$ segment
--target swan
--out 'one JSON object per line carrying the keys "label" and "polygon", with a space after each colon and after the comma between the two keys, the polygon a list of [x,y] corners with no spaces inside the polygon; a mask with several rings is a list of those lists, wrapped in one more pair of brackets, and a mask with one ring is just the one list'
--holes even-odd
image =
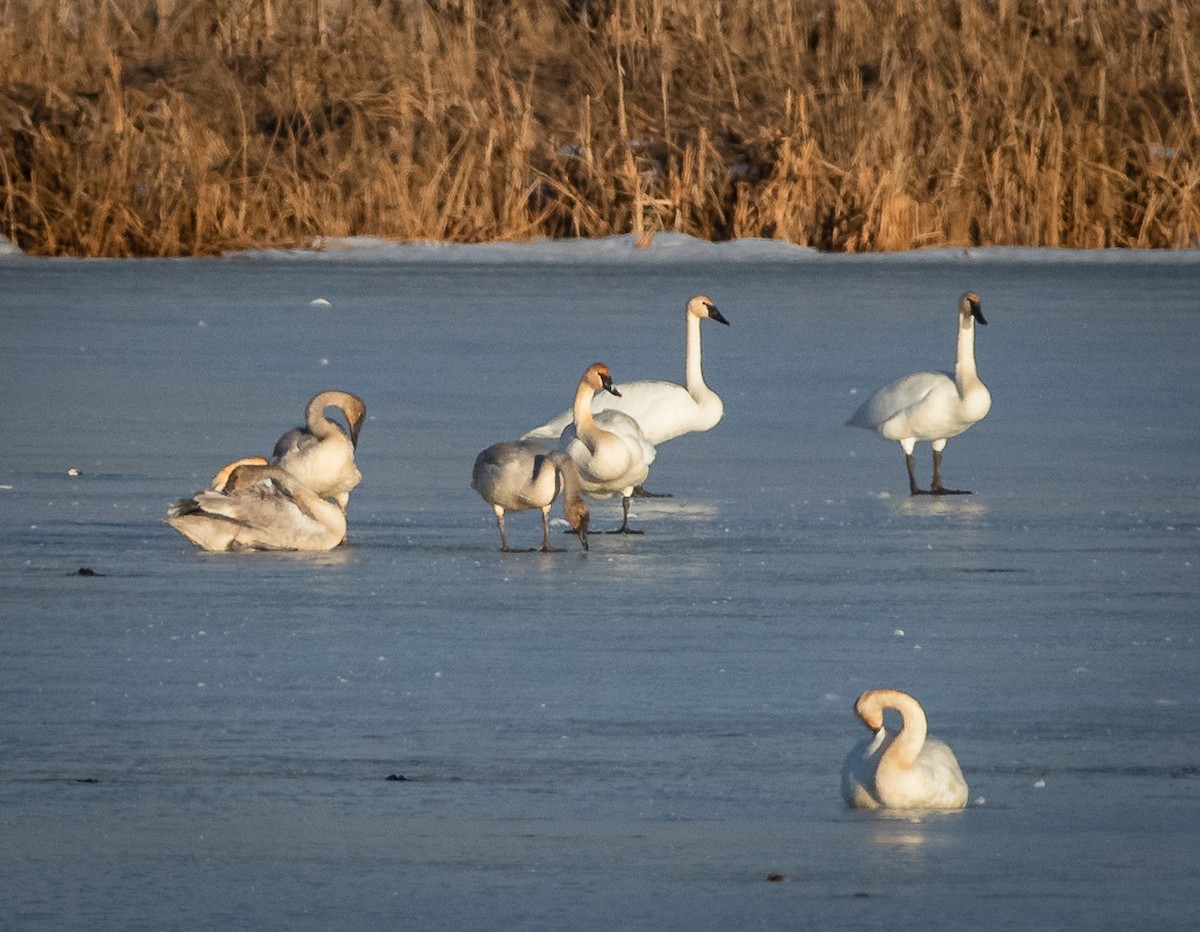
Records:
{"label": "swan", "polygon": [[335,548],[346,535],[346,514],[340,505],[322,498],[281,467],[236,461],[218,474],[214,481],[221,480],[221,487],[200,491],[192,499],[180,499],[169,506],[167,523],[203,549],[213,551],[264,550],[324,551]]}
{"label": "swan", "polygon": [[225,490],[228,480],[236,468],[243,465],[260,466],[269,466],[268,460],[261,456],[249,456],[237,459],[227,464],[216,473],[210,485],[210,490],[221,492]]}
{"label": "swan", "polygon": [[[841,791],[847,805],[857,809],[908,809],[955,810],[965,808],[968,796],[968,788],[954,753],[943,741],[927,736],[927,720],[921,705],[914,697],[895,689],[866,690],[857,700],[854,707],[857,716],[874,734],[858,743],[848,754],[843,765]],[[902,727],[896,735],[889,735],[884,726],[884,709],[898,710],[902,718]]]}
{"label": "swan", "polygon": [[[591,411],[615,410],[624,412],[636,421],[646,441],[655,446],[687,433],[708,431],[723,417],[723,403],[719,395],[710,389],[704,381],[701,363],[701,320],[710,319],[729,326],[729,322],[706,295],[695,295],[686,304],[686,386],[664,380],[639,380],[616,385],[620,394],[595,396]],[[558,438],[574,419],[574,411],[570,409],[526,433],[523,439],[542,437]]]}
{"label": "swan", "polygon": [[656,448],[646,440],[636,420],[623,412],[608,409],[593,416],[592,401],[595,393],[602,390],[619,397],[620,393],[614,386],[609,367],[601,363],[595,363],[586,370],[579,381],[573,407],[574,424],[563,431],[561,443],[578,469],[582,491],[591,498],[606,498],[615,493],[622,494],[623,520],[621,527],[612,533],[643,533],[628,528],[629,502],[635,488],[643,482],[656,455]]}
{"label": "swan", "polygon": [[[366,405],[360,397],[346,391],[329,390],[318,393],[308,403],[305,414],[306,426],[288,431],[276,442],[272,456],[272,463],[288,471],[300,482],[323,498],[335,498],[344,510],[348,503],[350,491],[361,482],[362,476],[355,462],[355,452],[358,438],[366,413]],[[327,407],[338,407],[347,420],[348,433],[341,425],[325,416],[324,412]]]}
{"label": "swan", "polygon": [[588,549],[587,532],[590,514],[586,503],[581,496],[579,472],[573,460],[563,450],[554,450],[550,442],[535,440],[518,440],[496,443],[481,452],[474,462],[471,486],[493,507],[500,535],[502,552],[510,552],[505,533],[505,513],[537,508],[541,511],[543,528],[541,552],[554,551],[549,542],[549,512],[561,488],[566,519],[580,539],[584,550]]}
{"label": "swan", "polygon": [[[921,372],[908,375],[880,389],[846,421],[846,425],[874,430],[886,439],[899,442],[905,454],[911,494],[971,494],[965,490],[943,488],[940,475],[942,452],[949,438],[959,435],[986,416],[992,406],[990,393],[977,374],[974,351],[975,320],[986,326],[979,295],[968,291],[962,295],[959,306],[956,362],[954,378],[943,372]],[[913,453],[916,442],[930,441],[933,453],[933,478],[928,492],[919,488],[916,479]]]}

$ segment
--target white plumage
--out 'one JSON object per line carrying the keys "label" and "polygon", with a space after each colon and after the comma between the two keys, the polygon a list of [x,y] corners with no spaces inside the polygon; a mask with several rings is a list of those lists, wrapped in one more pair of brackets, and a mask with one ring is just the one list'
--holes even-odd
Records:
{"label": "white plumage", "polygon": [[[850,808],[867,809],[954,810],[964,808],[968,798],[968,787],[953,751],[944,742],[928,736],[926,716],[918,701],[909,694],[893,689],[877,689],[864,692],[855,703],[855,714],[874,735],[861,741],[849,752],[843,764],[841,787],[843,797]],[[884,727],[884,709],[896,709],[902,717],[902,727],[896,735],[889,734]]]}
{"label": "white plumage", "polygon": [[[710,389],[704,381],[701,362],[701,320],[709,319],[728,325],[727,321],[711,300],[703,295],[696,295],[687,302],[685,317],[687,327],[685,368],[686,386],[664,380],[640,380],[616,384],[619,394],[606,393],[595,395],[590,407],[594,415],[607,410],[624,412],[635,420],[645,441],[656,446],[686,433],[711,430],[723,417],[723,403],[719,395]],[[525,438],[558,438],[574,420],[574,409],[567,409],[554,418],[526,433]]]}
{"label": "white plumage", "polygon": [[[307,487],[323,498],[335,498],[345,510],[350,492],[361,482],[362,476],[355,462],[357,440],[366,414],[366,405],[359,396],[344,391],[330,390],[321,392],[312,398],[306,408],[304,427],[292,429],[279,438],[274,447],[272,463],[286,470]],[[337,407],[346,418],[348,431],[324,415],[327,407]]]}
{"label": "white plumage", "polygon": [[[977,374],[974,350],[974,321],[985,325],[979,295],[968,291],[960,299],[955,373],[953,377],[941,372],[920,372],[905,376],[880,389],[847,420],[846,424],[873,430],[886,439],[899,442],[905,454],[911,494],[969,494],[962,490],[948,489],[943,486],[940,475],[942,452],[949,438],[959,435],[987,415],[991,405],[990,393]],[[933,454],[933,479],[928,493],[918,487],[913,454],[916,442],[931,442]]]}
{"label": "white plumage", "polygon": [[621,411],[604,411],[594,416],[590,405],[595,393],[602,390],[619,396],[608,367],[599,362],[586,369],[578,384],[573,409],[574,427],[563,432],[562,443],[578,469],[582,491],[591,498],[605,498],[618,493],[622,495],[623,523],[616,533],[641,533],[628,527],[629,502],[635,487],[645,481],[656,454],[655,448],[643,435],[637,421]]}

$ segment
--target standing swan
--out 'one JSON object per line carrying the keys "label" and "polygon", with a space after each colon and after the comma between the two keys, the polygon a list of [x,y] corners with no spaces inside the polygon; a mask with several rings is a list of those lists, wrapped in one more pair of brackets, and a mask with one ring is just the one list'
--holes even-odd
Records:
{"label": "standing swan", "polygon": [[[853,414],[845,424],[873,430],[886,439],[899,442],[905,454],[911,494],[971,494],[965,490],[947,489],[942,486],[940,472],[942,453],[949,438],[960,434],[987,415],[991,406],[990,393],[977,374],[974,352],[975,320],[986,326],[978,294],[967,292],[960,299],[955,373],[953,380],[948,374],[939,372],[921,372],[908,375],[880,389]],[[933,453],[933,474],[931,488],[927,493],[917,486],[913,453],[916,442],[930,441]]]}
{"label": "standing swan", "polygon": [[[664,380],[640,380],[616,385],[620,394],[596,396],[592,404],[593,413],[608,410],[622,411],[636,420],[645,439],[656,446],[686,433],[708,431],[723,417],[723,401],[704,381],[701,362],[701,320],[710,319],[726,325],[730,324],[708,297],[696,294],[686,305],[686,386]],[[573,410],[567,410],[524,435],[525,438],[544,437],[557,438],[573,420]]]}
{"label": "standing swan", "polygon": [[223,470],[214,480],[214,488],[199,492],[191,499],[180,499],[169,506],[167,523],[203,549],[213,551],[264,550],[325,551],[335,548],[346,535],[346,518],[341,506],[322,498],[281,467],[248,463],[234,463],[229,471]]}
{"label": "standing swan", "polygon": [[[968,788],[956,758],[949,746],[935,738],[927,737],[927,721],[922,707],[912,696],[894,689],[866,690],[855,703],[855,711],[863,724],[875,734],[859,742],[848,754],[843,765],[841,791],[847,805],[857,809],[908,809],[955,810],[965,808],[968,796]],[[884,709],[899,710],[903,726],[897,735],[889,735],[884,728]]]}
{"label": "standing swan", "polygon": [[588,549],[587,532],[589,520],[589,509],[580,492],[580,477],[574,462],[564,451],[554,450],[546,441],[518,440],[497,443],[482,451],[474,463],[471,485],[494,510],[500,535],[502,551],[509,552],[505,531],[505,512],[536,508],[541,511],[543,527],[541,552],[553,552],[549,542],[549,515],[553,502],[561,489],[563,493],[564,513],[572,529],[579,537],[584,550]]}
{"label": "standing swan", "polygon": [[623,520],[621,527],[613,533],[643,533],[628,528],[629,502],[635,488],[645,480],[656,454],[655,447],[645,439],[636,420],[623,412],[607,410],[593,416],[591,404],[596,392],[601,390],[620,396],[613,384],[610,369],[602,363],[595,363],[585,371],[578,384],[573,409],[573,437],[569,429],[564,431],[563,438],[565,449],[578,468],[583,492],[591,498],[605,498],[619,492],[622,496]]}
{"label": "standing swan", "polygon": [[[331,390],[318,393],[308,403],[305,414],[306,426],[287,431],[275,444],[272,463],[291,473],[299,481],[323,498],[334,498],[345,509],[348,503],[350,491],[361,482],[362,476],[355,462],[357,440],[366,414],[366,406],[361,398],[349,392]],[[324,412],[327,407],[338,407],[345,416],[349,433],[338,424],[325,416]]]}

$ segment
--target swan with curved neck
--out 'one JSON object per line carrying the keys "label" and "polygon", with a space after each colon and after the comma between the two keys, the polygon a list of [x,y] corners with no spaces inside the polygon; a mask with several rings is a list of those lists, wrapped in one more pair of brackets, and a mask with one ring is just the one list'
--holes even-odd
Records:
{"label": "swan with curved neck", "polygon": [[318,495],[281,467],[250,462],[235,462],[217,475],[221,486],[197,492],[192,499],[180,499],[169,506],[167,523],[203,549],[213,551],[264,550],[323,551],[333,549],[345,538],[346,518],[341,506]]}
{"label": "swan with curved neck", "polygon": [[[709,298],[698,294],[688,301],[685,312],[686,330],[685,373],[686,386],[663,380],[639,380],[616,384],[619,394],[599,394],[594,397],[591,408],[593,413],[609,410],[621,411],[636,420],[646,441],[656,446],[689,432],[708,431],[722,419],[723,399],[705,383],[702,368],[701,339],[701,322],[707,318],[729,326],[728,321]],[[557,438],[574,421],[574,411],[570,409],[525,434],[524,438],[549,437]]]}
{"label": "swan with curved neck", "polygon": [[613,533],[640,533],[628,527],[629,502],[635,488],[644,482],[656,454],[655,447],[645,439],[636,420],[621,411],[606,410],[594,415],[591,404],[596,392],[603,391],[619,396],[619,392],[614,385],[609,367],[597,362],[586,370],[578,383],[573,409],[573,436],[564,430],[563,441],[567,452],[578,468],[581,490],[590,498],[606,498],[617,493],[622,495],[623,519],[621,527]]}
{"label": "swan with curved neck", "polygon": [[[880,809],[956,810],[965,807],[968,797],[968,787],[953,751],[943,742],[927,735],[927,719],[919,702],[909,694],[893,689],[866,690],[854,704],[856,715],[874,735],[859,742],[847,755],[842,770],[842,796],[851,808]],[[884,727],[884,709],[899,711],[903,726],[896,735],[889,734]]]}
{"label": "swan with curved neck", "polygon": [[500,535],[502,552],[510,552],[506,537],[505,513],[537,508],[541,511],[543,528],[541,552],[554,552],[549,542],[549,513],[555,500],[562,491],[564,514],[573,532],[578,535],[584,550],[588,549],[587,533],[589,520],[589,509],[581,494],[579,471],[574,462],[565,451],[553,449],[547,441],[519,440],[493,444],[478,455],[473,468],[471,486],[493,507]]}
{"label": "swan with curved neck", "polygon": [[[361,482],[362,476],[355,463],[355,452],[360,431],[366,415],[366,405],[360,397],[349,392],[330,390],[315,394],[306,407],[304,427],[291,429],[278,439],[273,450],[272,463],[285,469],[320,497],[336,499],[344,510],[347,506],[350,492]],[[341,410],[347,422],[346,429],[325,415],[325,410],[331,406]]]}
{"label": "swan with curved neck", "polygon": [[[986,416],[991,406],[991,395],[977,373],[974,348],[975,322],[986,325],[979,296],[972,292],[965,292],[959,302],[955,376],[939,372],[921,372],[908,375],[880,389],[846,421],[846,425],[862,427],[876,432],[886,439],[898,442],[904,450],[911,494],[970,494],[967,490],[948,489],[943,486],[940,475],[942,454],[949,438],[959,435]],[[917,442],[931,442],[933,454],[933,475],[930,489],[926,492],[917,485],[913,452]]]}

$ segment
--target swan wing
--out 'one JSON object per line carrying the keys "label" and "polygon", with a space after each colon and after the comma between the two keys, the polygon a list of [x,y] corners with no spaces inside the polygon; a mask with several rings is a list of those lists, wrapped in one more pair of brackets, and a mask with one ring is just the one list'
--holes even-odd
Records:
{"label": "swan wing", "polygon": [[309,433],[303,427],[297,427],[286,432],[277,440],[272,452],[272,458],[278,460],[288,455],[306,450],[318,442],[316,437]]}
{"label": "swan wing", "polygon": [[896,440],[912,437],[919,439],[936,439],[947,435],[941,431],[948,428],[947,419],[949,414],[956,410],[958,395],[955,383],[945,372],[922,372],[906,376],[882,388],[860,406],[846,422],[846,426],[855,426],[876,431],[887,439]]}
{"label": "swan wing", "polygon": [[284,486],[269,478],[233,493],[207,491],[198,493],[193,500],[182,500],[173,504],[169,510],[168,523],[200,546],[210,550],[255,549],[282,550],[328,550],[339,544],[345,534],[344,517],[336,506],[331,505],[318,516],[312,508],[297,500]]}
{"label": "swan wing", "polygon": [[850,808],[871,810],[881,808],[876,789],[876,770],[880,756],[890,743],[890,739],[885,730],[881,729],[873,735],[858,742],[850,751],[844,760],[841,775],[841,793],[846,803]]}
{"label": "swan wing", "polygon": [[961,809],[966,805],[969,789],[956,757],[948,745],[936,738],[927,737],[921,751],[914,764],[914,772],[919,774],[922,788],[923,808],[938,809]]}
{"label": "swan wing", "polygon": [[656,447],[648,438],[642,429],[639,421],[626,412],[608,408],[596,415],[596,424],[621,438],[630,449],[632,457],[635,461],[639,460],[648,468],[655,460],[657,452]]}
{"label": "swan wing", "polygon": [[471,485],[485,500],[506,510],[520,510],[543,507],[553,501],[557,488],[553,465],[546,457],[555,450],[555,444],[548,440],[530,440],[506,441],[495,444],[480,453],[474,465]]}
{"label": "swan wing", "polygon": [[[683,386],[674,382],[655,380],[640,380],[616,385],[620,398],[606,392],[595,394],[592,403],[593,415],[607,411],[620,411],[637,421],[645,438],[654,446],[689,432],[707,431],[717,424],[723,416],[723,404],[719,396],[709,390],[702,405]],[[561,437],[563,430],[573,424],[573,412],[569,409],[523,435],[523,439]]]}

